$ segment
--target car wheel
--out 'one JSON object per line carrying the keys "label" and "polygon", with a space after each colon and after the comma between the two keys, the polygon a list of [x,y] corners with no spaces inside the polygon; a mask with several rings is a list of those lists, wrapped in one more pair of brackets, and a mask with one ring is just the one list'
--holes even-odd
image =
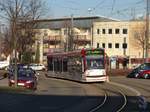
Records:
{"label": "car wheel", "polygon": [[150,74],[144,74],[144,78],[147,79],[148,79],[149,75]]}

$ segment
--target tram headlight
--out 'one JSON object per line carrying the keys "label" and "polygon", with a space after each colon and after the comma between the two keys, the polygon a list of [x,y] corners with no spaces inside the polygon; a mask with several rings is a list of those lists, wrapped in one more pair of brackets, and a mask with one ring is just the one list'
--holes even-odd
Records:
{"label": "tram headlight", "polygon": [[85,72],[85,76],[87,76],[91,74],[89,73],[91,72],[87,71]]}

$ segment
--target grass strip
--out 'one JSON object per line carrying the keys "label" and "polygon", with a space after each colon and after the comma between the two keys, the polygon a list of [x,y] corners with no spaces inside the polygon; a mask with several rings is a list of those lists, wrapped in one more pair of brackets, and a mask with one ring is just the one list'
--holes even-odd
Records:
{"label": "grass strip", "polygon": [[24,94],[28,93],[26,94],[33,92],[33,90],[28,89],[21,87],[0,87],[0,92],[9,93],[26,93]]}

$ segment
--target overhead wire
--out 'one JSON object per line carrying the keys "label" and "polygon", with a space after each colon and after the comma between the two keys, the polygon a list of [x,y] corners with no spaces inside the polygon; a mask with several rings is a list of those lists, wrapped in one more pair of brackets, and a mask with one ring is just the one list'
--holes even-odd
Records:
{"label": "overhead wire", "polygon": [[[132,12],[131,12],[132,10],[131,9],[133,9],[133,4],[135,8],[134,9],[136,9],[136,11],[139,10],[140,11],[145,9],[144,7],[137,7],[137,5],[141,5],[141,3],[143,3],[143,0],[141,0],[133,3],[134,3],[130,4],[130,6],[128,5],[128,7],[123,9],[117,10],[114,12],[115,1],[116,2],[116,0],[113,0],[112,9],[111,9],[111,17],[112,15],[116,15],[116,14],[120,16],[126,16],[130,14],[131,15]],[[137,8],[136,8],[137,7]]]}
{"label": "overhead wire", "polygon": [[88,9],[89,13],[93,12],[92,13],[98,9],[102,4],[105,4],[103,3],[107,1],[105,0],[98,0],[94,3],[96,3],[96,5],[91,7]]}
{"label": "overhead wire", "polygon": [[113,12],[116,1],[117,0],[113,0],[111,12],[112,15],[112,11]]}

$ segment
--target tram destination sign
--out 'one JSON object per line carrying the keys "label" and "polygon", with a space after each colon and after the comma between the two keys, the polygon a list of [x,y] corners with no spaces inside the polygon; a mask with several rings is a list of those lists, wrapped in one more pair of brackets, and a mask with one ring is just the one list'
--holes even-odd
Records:
{"label": "tram destination sign", "polygon": [[104,51],[99,49],[94,49],[96,50],[88,50],[86,51],[86,55],[104,55]]}

